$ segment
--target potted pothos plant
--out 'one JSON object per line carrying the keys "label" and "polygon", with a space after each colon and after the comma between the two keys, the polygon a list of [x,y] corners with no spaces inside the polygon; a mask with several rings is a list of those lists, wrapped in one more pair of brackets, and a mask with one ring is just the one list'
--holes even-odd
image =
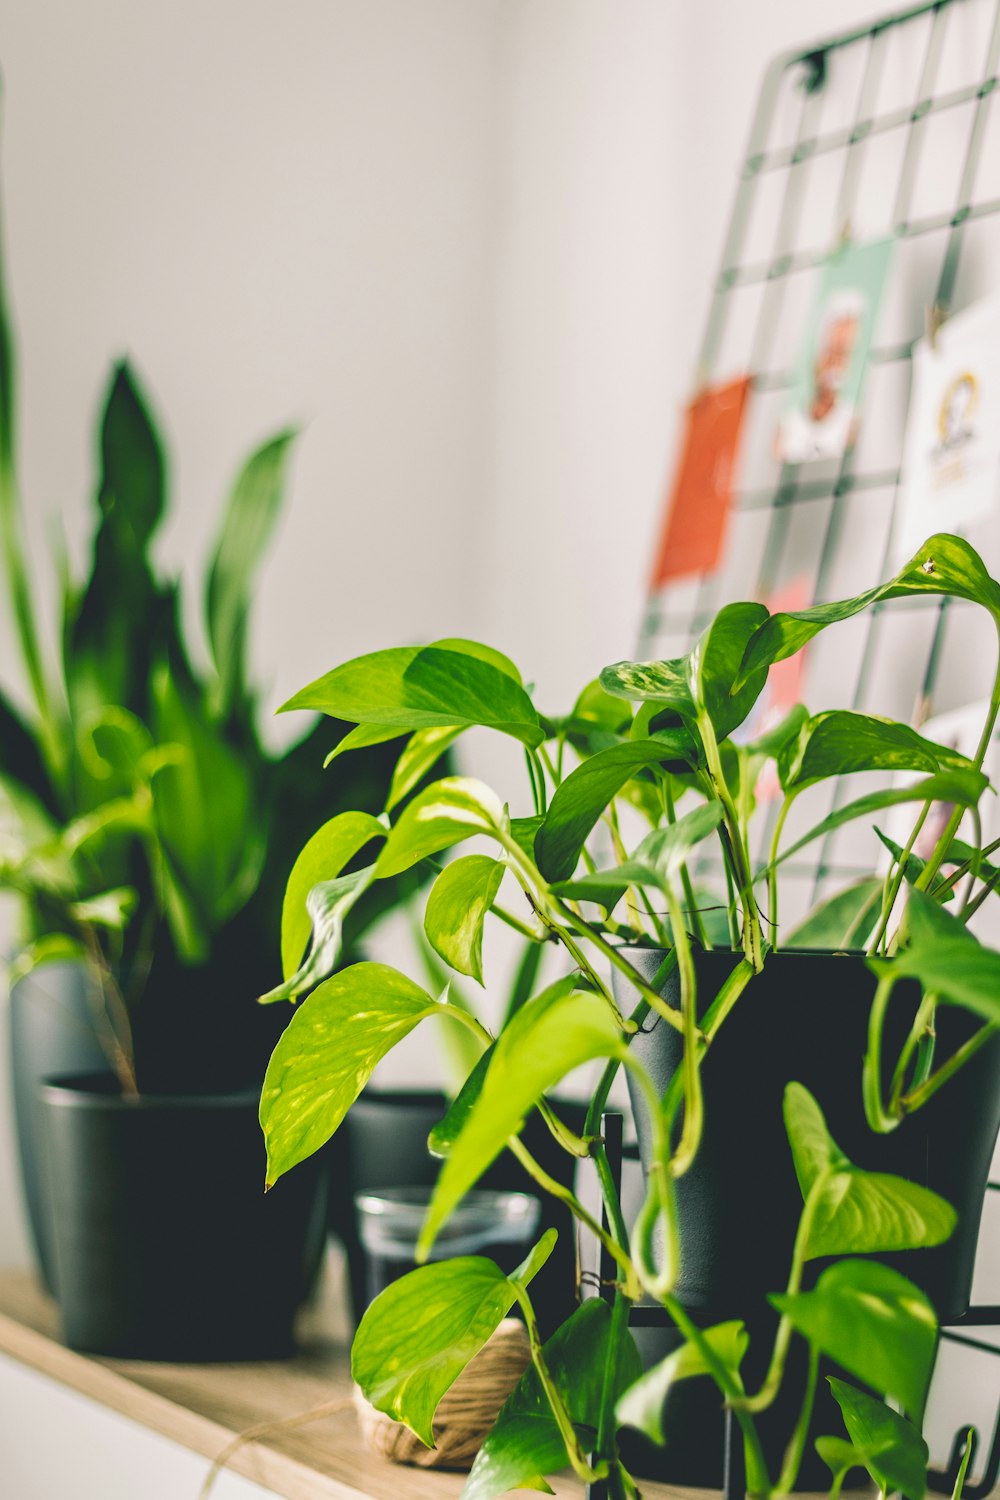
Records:
{"label": "potted pothos plant", "polygon": [[[262,1356],[291,1348],[293,1314],[311,1281],[325,1242],[325,1162],[269,1207],[257,1191],[263,1156],[256,1119],[260,1082],[284,1018],[254,1006],[263,973],[278,968],[270,939],[294,856],[322,817],[345,807],[381,809],[396,759],[378,745],[326,772],[322,756],[348,729],[320,721],[282,752],[266,748],[258,728],[258,693],[246,669],[251,590],[283,503],[295,432],[283,431],[254,451],[235,478],[203,580],[206,651],[199,662],[182,629],[180,583],[160,575],[151,553],[168,504],[168,471],[159,425],[129,363],[113,368],[100,413],[91,562],[81,579],[62,561],[56,661],[47,660],[26,544],[16,463],[14,350],[4,280],[0,271],[0,548],[22,673],[0,689],[0,890],[14,897],[18,925],[10,968],[13,1083],[25,1198],[42,1277],[59,1296],[67,1341],[97,1352],[176,1358]],[[414,880],[390,881],[366,921],[403,896]],[[350,948],[363,936],[358,921],[343,936]]]}
{"label": "potted pothos plant", "polygon": [[[457,640],[377,652],[337,667],[287,703],[356,723],[355,743],[407,734],[400,758],[412,757],[429,736],[485,725],[523,745],[527,783],[500,795],[470,776],[437,779],[395,816],[368,825],[376,857],[345,873],[337,819],[305,882],[290,884],[284,909],[284,980],[264,1000],[302,999],[270,1059],[260,1105],[271,1186],[312,1156],[338,1128],[377,1061],[424,1019],[437,1016],[471,1033],[482,1053],[429,1143],[443,1162],[419,1244],[426,1259],[448,1214],[506,1150],[598,1240],[615,1272],[607,1297],[587,1299],[543,1342],[530,1284],[553,1247],[547,1233],[512,1276],[482,1257],[429,1262],[393,1283],[368,1309],[353,1342],[353,1375],[368,1400],[433,1445],[436,1403],[512,1306],[526,1320],[534,1363],[501,1412],[468,1477],[464,1500],[486,1500],[570,1465],[583,1480],[605,1479],[613,1497],[636,1495],[632,1438],[664,1445],[670,1477],[692,1479],[687,1426],[720,1464],[721,1427],[674,1417],[696,1389],[739,1424],[749,1492],[762,1497],[791,1491],[820,1459],[835,1494],[851,1470],[867,1470],[881,1489],[923,1500],[928,1453],[920,1430],[941,1317],[964,1311],[990,1155],[1000,1121],[1000,958],[967,925],[1000,883],[993,846],[959,839],[960,824],[988,790],[982,766],[1000,705],[998,669],[977,753],[969,759],[902,724],[854,712],[796,710],[763,738],[738,739],[774,665],[838,622],[893,599],[931,595],[972,600],[1000,632],[1000,586],[963,539],[935,535],[892,580],[855,598],[774,616],[755,602],[724,606],[684,659],[610,665],[562,718],[539,713],[513,662],[481,644]],[[438,954],[457,974],[480,976],[486,918],[565,951],[566,974],[517,1007],[496,1036],[448,997],[381,963],[339,964],[342,923],[386,880],[429,861],[441,866],[426,901],[425,932]],[[825,833],[906,802],[917,809],[912,832],[884,872],[839,894],[783,940],[778,907],[784,862]],[[621,1068],[632,1088],[647,1190],[639,1214],[627,1224],[600,1126],[611,1086]],[[604,1197],[600,1215],[540,1168],[523,1141],[525,1121],[538,1115],[568,1155],[592,1163]],[[788,839],[787,811],[831,776],[912,772],[906,783],[867,791]],[[604,1064],[582,1131],[569,1129],[550,1092],[576,1067]],[[750,857],[755,785],[769,761],[782,791],[768,857],[757,866]],[[630,1331],[630,1309],[643,1301],[661,1309],[674,1345],[643,1370]],[[916,857],[917,832],[941,803],[952,808],[930,853]],[[704,855],[715,848],[720,890],[702,893]],[[478,847],[441,864],[441,855],[473,838]]]}

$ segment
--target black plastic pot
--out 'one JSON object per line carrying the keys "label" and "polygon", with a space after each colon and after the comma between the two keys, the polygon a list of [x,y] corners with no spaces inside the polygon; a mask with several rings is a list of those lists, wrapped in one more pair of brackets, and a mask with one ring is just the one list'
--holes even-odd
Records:
{"label": "black plastic pot", "polygon": [[[355,1101],[333,1143],[335,1190],[331,1199],[331,1229],[343,1240],[348,1256],[355,1319],[359,1319],[365,1307],[366,1263],[353,1204],[353,1193],[404,1187],[430,1187],[435,1182],[442,1163],[427,1151],[428,1132],[443,1118],[449,1102],[441,1093],[410,1091],[383,1091],[368,1089]],[[575,1308],[575,1236],[571,1213],[541,1191],[510,1152],[504,1151],[477,1184],[485,1189],[534,1193],[543,1203],[539,1234],[551,1226],[560,1232],[555,1250],[532,1284],[540,1327],[547,1337]],[[527,1120],[521,1139],[548,1173],[567,1186],[572,1184],[576,1161],[557,1144],[537,1112]],[[587,1107],[577,1102],[556,1101],[554,1108],[572,1129],[582,1131]]]}
{"label": "black plastic pot", "polygon": [[[752,1339],[744,1375],[752,1389],[763,1375],[776,1321],[765,1295],[784,1288],[802,1202],[783,1125],[782,1103],[785,1084],[795,1079],[816,1095],[835,1140],[852,1160],[866,1169],[895,1173],[933,1189],[955,1206],[960,1220],[951,1241],[940,1247],[885,1258],[927,1291],[943,1323],[953,1321],[968,1309],[980,1220],[991,1159],[1000,1126],[1000,1035],[978,1053],[961,1074],[889,1136],[872,1134],[862,1106],[861,1071],[875,979],[860,956],[788,952],[772,955],[744,992],[704,1058],[705,1130],[696,1162],[676,1186],[683,1265],[677,1296],[702,1325],[734,1317],[746,1320]],[[721,1485],[722,1420],[713,1388],[698,1380],[680,1388],[667,1416],[674,1435],[658,1475],[681,1484]],[[681,1058],[681,1039],[674,1029],[652,1016],[631,1043],[662,1095]],[[982,1023],[959,1007],[940,1006],[937,1021],[937,1058],[950,1056]],[[899,985],[886,1030],[885,1054],[890,1072],[908,1029],[918,995],[917,987]],[[737,960],[731,953],[713,952],[696,957],[700,1009],[708,1005]],[[786,1409],[775,1408],[760,1424],[766,1445],[769,1431],[779,1450],[794,1421],[802,1386],[790,1372]],[[644,1171],[650,1160],[648,1119],[642,1099],[631,1093]],[[816,1431],[841,1431],[836,1410],[822,1381]],[[628,956],[647,981],[655,975],[664,953],[636,948]],[[827,1480],[809,1464],[803,1467],[802,1488],[822,1486]],[[646,1340],[646,1357],[660,1358],[670,1344],[665,1334],[656,1349]],[[676,974],[664,987],[664,994],[675,1006],[679,1000]]]}
{"label": "black plastic pot", "polygon": [[294,1315],[314,1277],[326,1242],[327,1162],[321,1157],[311,1159],[264,1196],[265,1151],[257,1118],[258,1093],[126,1098],[108,1076],[51,1079],[40,1088],[43,1141],[47,1159],[46,1204],[64,1338],[71,1348],[97,1354],[183,1362],[281,1358],[294,1352]]}
{"label": "black plastic pot", "polygon": [[55,1074],[81,1074],[101,1071],[108,1065],[93,1026],[93,998],[85,970],[81,965],[62,963],[40,967],[13,985],[10,994],[9,1029],[10,1072],[20,1175],[30,1237],[40,1278],[48,1292],[54,1289],[53,1255],[48,1236],[45,1209],[45,1159],[41,1148],[42,1122],[39,1089],[42,1079]]}

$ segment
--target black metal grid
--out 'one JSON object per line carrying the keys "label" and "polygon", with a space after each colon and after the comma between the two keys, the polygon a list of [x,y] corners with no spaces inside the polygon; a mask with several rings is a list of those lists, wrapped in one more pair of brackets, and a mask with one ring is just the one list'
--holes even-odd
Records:
{"label": "black metal grid", "polygon": [[[696,386],[747,373],[752,379],[748,428],[757,405],[773,431],[781,395],[791,387],[796,337],[783,360],[774,345],[789,291],[817,272],[839,239],[893,234],[897,241],[896,279],[901,246],[925,247],[914,292],[932,317],[970,301],[970,285],[960,286],[963,252],[976,226],[1000,214],[1000,198],[980,188],[990,132],[1000,113],[1000,0],[931,0],[774,60],[761,88],[713,291],[698,363]],[[891,572],[901,493],[905,392],[895,428],[873,461],[863,440],[836,465],[779,465],[776,473],[745,474],[734,498],[729,537],[729,556],[741,551],[740,525],[760,516],[765,530],[750,569],[736,584],[725,559],[717,574],[675,583],[648,598],[637,656],[675,656],[689,649],[721,603],[732,597],[764,598],[798,572],[792,536],[798,514],[809,524],[805,560],[812,564],[813,603],[860,591]],[[892,604],[912,622],[899,701],[885,703],[885,619],[877,606],[865,616],[853,658],[837,664],[834,703],[922,720],[931,710],[958,704],[938,701],[951,623],[968,617],[971,606],[929,598]],[[872,871],[865,851],[845,859],[829,836],[813,858],[787,864],[787,874],[810,886],[810,903],[834,885]],[[913,346],[925,329],[911,322],[872,344],[860,417],[874,420],[869,393],[880,371],[908,380]],[[860,500],[877,508],[881,524],[862,577],[852,578],[844,534],[847,510]],[[891,147],[896,156],[877,176],[892,212],[872,231],[856,218],[861,182],[874,151]],[[907,98],[882,105],[884,71],[902,37],[920,52]],[[801,243],[804,199],[821,162],[828,209],[826,237]],[[1000,1348],[968,1337],[966,1327],[1000,1322],[1000,1307],[975,1307],[959,1329],[942,1330],[942,1338],[1000,1356]],[[992,1490],[1000,1467],[1000,1412],[979,1483],[965,1487],[971,1500]],[[761,193],[772,182],[780,185],[769,197],[764,221],[772,233],[768,253],[754,254],[749,231]],[[739,294],[757,295],[757,304],[735,354],[725,343]],[[952,137],[951,162],[927,161],[928,135],[944,122]],[[995,522],[989,535],[973,537],[995,572],[1000,540]],[[965,1433],[957,1435],[946,1475],[934,1475],[934,1488],[950,1489]],[[946,77],[958,43],[964,44],[966,78]],[[828,810],[847,800],[847,779],[834,783]],[[727,1467],[727,1495],[740,1492],[739,1464]],[[854,88],[831,89],[831,73],[849,77],[853,68]],[[983,289],[967,276],[974,293],[998,287],[988,270]],[[739,1458],[733,1433],[729,1458]]]}
{"label": "black metal grid", "polygon": [[[921,303],[917,325],[911,313],[896,337],[873,341],[861,404],[862,439],[838,464],[771,465],[745,458],[731,516],[728,558],[716,574],[673,583],[648,598],[637,654],[642,658],[680,654],[688,649],[722,602],[731,597],[765,598],[790,577],[806,573],[814,603],[862,590],[891,572],[899,506],[905,402],[897,402],[895,430],[873,463],[865,453],[865,428],[886,429],[868,394],[882,372],[902,390],[925,310],[948,309],[955,299],[962,253],[972,226],[1000,214],[1000,196],[978,196],[991,113],[1000,121],[1000,0],[932,0],[814,46],[778,58],[765,75],[743,163],[698,361],[697,386],[749,372],[752,384],[747,429],[757,421],[774,431],[781,394],[790,388],[801,320],[794,317],[794,303],[806,307],[805,287],[840,239],[854,232],[860,240],[890,233],[902,244],[919,244],[923,264],[913,299]],[[927,599],[895,602],[892,609],[922,617],[893,701],[886,702],[885,678],[883,612],[877,607],[866,616],[849,660],[824,684],[823,703],[923,719],[936,701],[949,624],[975,607]],[[846,835],[833,835],[788,874],[813,901],[874,863]],[[853,573],[844,528],[851,507],[864,504],[878,521]],[[883,83],[901,37],[910,45],[912,80],[886,108]],[[863,189],[873,181],[891,209],[874,229],[865,220]],[[826,808],[814,795],[810,823],[848,798],[848,782],[831,785]],[[756,291],[756,311],[731,338],[737,297]],[[947,127],[947,161],[927,160],[928,133],[943,127]],[[964,43],[966,77],[956,87],[953,62],[956,41]],[[774,348],[790,303],[785,359]],[[872,152],[889,148],[891,163],[872,162]],[[768,252],[760,255],[761,225],[767,230]],[[771,828],[762,827],[758,853],[763,853]],[[743,545],[752,521],[756,547]]]}

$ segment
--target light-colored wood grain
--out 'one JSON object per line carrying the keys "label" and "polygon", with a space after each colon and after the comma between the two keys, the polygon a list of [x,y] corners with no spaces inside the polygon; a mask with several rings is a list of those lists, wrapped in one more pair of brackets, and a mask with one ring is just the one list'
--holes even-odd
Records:
{"label": "light-colored wood grain", "polygon": [[[320,1303],[304,1315],[301,1352],[291,1361],[240,1365],[171,1365],[91,1357],[70,1352],[59,1340],[57,1310],[27,1273],[0,1273],[0,1351],[198,1453],[214,1459],[238,1434],[258,1424],[292,1417],[328,1401],[349,1398],[351,1392],[343,1302],[335,1285],[329,1287]],[[263,1435],[237,1452],[230,1467],[290,1500],[457,1500],[465,1476],[390,1465],[366,1449],[353,1410],[346,1409],[297,1429]],[[708,1492],[674,1490],[663,1485],[643,1485],[647,1500],[707,1500]],[[555,1482],[558,1500],[580,1500],[582,1488],[570,1477]]]}

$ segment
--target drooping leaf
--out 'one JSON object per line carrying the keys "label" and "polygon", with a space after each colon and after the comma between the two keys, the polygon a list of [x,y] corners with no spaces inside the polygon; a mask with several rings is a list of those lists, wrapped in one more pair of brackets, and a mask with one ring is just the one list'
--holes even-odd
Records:
{"label": "drooping leaf", "polygon": [[813,716],[802,724],[795,738],[786,742],[778,759],[779,776],[784,790],[800,790],[828,777],[877,770],[905,770],[932,774],[941,769],[968,767],[970,763],[966,757],[926,739],[907,725],[886,719],[843,710],[835,710]]}
{"label": "drooping leaf", "polygon": [[550,1228],[518,1269],[506,1276],[492,1260],[477,1256],[464,1256],[421,1267],[390,1284],[367,1308],[354,1338],[351,1360],[352,1376],[368,1401],[378,1410],[404,1424],[429,1448],[434,1447],[433,1416],[442,1397],[495,1331],[515,1301],[515,1283],[526,1286],[548,1258],[555,1243],[556,1231]]}
{"label": "drooping leaf", "polygon": [[[534,1366],[525,1375],[505,1405],[475,1460],[460,1500],[490,1500],[513,1489],[529,1488],[552,1492],[544,1477],[558,1472],[569,1462],[566,1448]],[[592,1298],[584,1302],[543,1346],[543,1356],[554,1383],[583,1442],[593,1441],[603,1403],[610,1331],[610,1308],[601,1298]],[[639,1356],[630,1335],[625,1341],[617,1370],[616,1395],[633,1382],[640,1372]]]}
{"label": "drooping leaf", "polygon": [[462,727],[443,726],[417,730],[411,735],[396,764],[386,805],[386,811],[390,812],[412,791],[429,771],[435,766],[447,749],[464,731]]}
{"label": "drooping leaf", "polygon": [[406,806],[390,832],[376,863],[376,876],[381,879],[400,873],[427,856],[439,853],[461,841],[478,834],[496,836],[502,831],[505,817],[503,806],[488,786],[472,778],[448,777],[434,783],[419,794]]}
{"label": "drooping leaf", "polygon": [[812,911],[795,929],[784,938],[782,946],[788,949],[819,949],[825,951],[839,951],[849,948],[860,949],[864,946],[880,910],[884,884],[877,876],[860,879],[827,899]]}
{"label": "drooping leaf", "polygon": [[745,682],[762,669],[791,656],[827,626],[849,618],[880,600],[930,594],[959,597],[981,604],[1000,622],[1000,584],[991,578],[976,551],[966,542],[955,535],[934,534],[893,579],[850,599],[815,606],[801,611],[775,613],[758,628],[746,647],[738,681]]}
{"label": "drooping leaf", "polygon": [[942,999],[969,1009],[990,1023],[1000,1024],[1000,953],[981,944],[956,916],[946,911],[922,891],[911,890],[907,907],[910,933],[910,942],[890,960],[872,959],[868,964],[878,973],[916,978],[926,991],[939,994]]}
{"label": "drooping leaf", "polygon": [[803,1086],[792,1082],[785,1090],[785,1122],[797,1175],[804,1198],[811,1192],[820,1173],[828,1173],[814,1205],[803,1250],[806,1260],[831,1255],[865,1254],[922,1248],[942,1243],[952,1234],[956,1221],[955,1209],[930,1190],[896,1175],[866,1172],[849,1162],[829,1134],[820,1106]]}
{"label": "drooping leaf", "polygon": [[333,972],[341,955],[344,919],[374,880],[375,866],[369,865],[357,871],[315,884],[309,891],[305,901],[306,924],[313,931],[309,952],[283,983],[259,997],[259,1003],[272,1003],[282,1000],[292,1000],[300,994],[313,988]]}
{"label": "drooping leaf", "polygon": [[424,924],[429,942],[442,959],[458,972],[474,978],[482,985],[482,947],[484,922],[499,889],[505,869],[504,864],[485,855],[469,855],[453,861],[438,876],[427,901]]}
{"label": "drooping leaf", "polygon": [[251,455],[235,481],[207,577],[205,607],[208,637],[220,685],[220,712],[225,719],[234,709],[245,708],[246,639],[253,581],[283,504],[288,458],[297,432],[289,430],[275,436]]}
{"label": "drooping leaf", "polygon": [[491,1063],[496,1044],[494,1041],[481,1055],[469,1073],[458,1093],[452,1101],[443,1118],[432,1129],[428,1137],[428,1149],[431,1155],[443,1158],[449,1154],[455,1141],[463,1130],[481,1093],[486,1073]]}
{"label": "drooping leaf", "polygon": [[260,1118],[268,1152],[267,1185],[273,1185],[281,1175],[319,1149],[334,1133],[381,1058],[428,1015],[448,1015],[451,1008],[435,1000],[399,971],[380,963],[362,962],[340,972],[318,987],[293,1014],[270,1059],[261,1095]]}
{"label": "drooping leaf", "polygon": [[823,1172],[831,1169],[850,1170],[851,1164],[829,1133],[822,1110],[812,1094],[800,1083],[793,1081],[786,1085],[783,1102],[783,1116],[796,1174],[803,1200],[807,1197],[817,1177]]}
{"label": "drooping leaf", "polygon": [[[642,1375],[618,1400],[616,1414],[619,1423],[638,1429],[654,1442],[662,1446],[666,1440],[663,1425],[664,1405],[671,1388],[681,1380],[711,1374],[710,1370],[697,1346],[690,1342],[686,1342]],[[733,1321],[702,1329],[703,1335],[715,1354],[731,1374],[737,1375],[749,1341],[743,1322]]]}
{"label": "drooping leaf", "polygon": [[[557,788],[535,838],[534,855],[539,868],[548,881],[568,880],[573,874],[583,846],[602,814],[627,781],[640,769],[659,766],[671,759],[671,751],[665,741],[639,740],[612,746],[583,761]],[[683,732],[677,732],[677,746],[687,742]]]}
{"label": "drooping leaf", "polygon": [[783,848],[776,863],[781,864],[811,842],[823,837],[851,821],[906,802],[940,801],[970,806],[976,805],[988,785],[988,779],[980,772],[970,768],[948,770],[935,773],[907,786],[869,793],[834,811],[791,845]]}
{"label": "drooping leaf", "polygon": [[294,695],[281,709],[311,708],[352,723],[399,727],[400,731],[432,727],[484,725],[508,734],[534,747],[545,737],[537,713],[519,682],[497,665],[490,655],[472,654],[472,643],[449,642],[446,646],[395,648],[361,657],[340,666]]}
{"label": "drooping leaf", "polygon": [[836,1263],[822,1273],[813,1291],[771,1296],[770,1301],[805,1339],[883,1396],[895,1399],[917,1424],[921,1421],[936,1350],[937,1322],[931,1303],[919,1289],[899,1273],[874,1261],[851,1257]]}
{"label": "drooping leaf", "polygon": [[926,1492],[926,1473],[929,1454],[927,1446],[912,1423],[875,1398],[835,1377],[827,1377],[832,1393],[840,1406],[852,1444],[876,1484],[887,1493],[899,1491],[910,1500],[923,1500]]}
{"label": "drooping leaf", "polygon": [[544,1094],[572,1070],[593,1058],[618,1056],[623,1050],[622,1040],[609,1007],[598,995],[572,989],[573,977],[560,981],[521,1007],[497,1042],[478,1097],[450,1152],[436,1185],[420,1237],[417,1256],[426,1256],[439,1229],[459,1201],[500,1153],[509,1137],[518,1133],[528,1112]]}
{"label": "drooping leaf", "polygon": [[831,1436],[820,1436],[815,1439],[815,1447],[820,1457],[830,1470],[835,1481],[840,1480],[853,1468],[858,1467],[865,1468],[865,1459],[847,1439]]}
{"label": "drooping leaf", "polygon": [[366,813],[352,811],[339,814],[322,825],[301,850],[289,875],[283,902],[281,925],[281,952],[283,976],[287,982],[300,966],[312,925],[307,907],[307,898],[314,887],[339,876],[346,866],[372,839],[386,837],[386,828],[379,820]]}

